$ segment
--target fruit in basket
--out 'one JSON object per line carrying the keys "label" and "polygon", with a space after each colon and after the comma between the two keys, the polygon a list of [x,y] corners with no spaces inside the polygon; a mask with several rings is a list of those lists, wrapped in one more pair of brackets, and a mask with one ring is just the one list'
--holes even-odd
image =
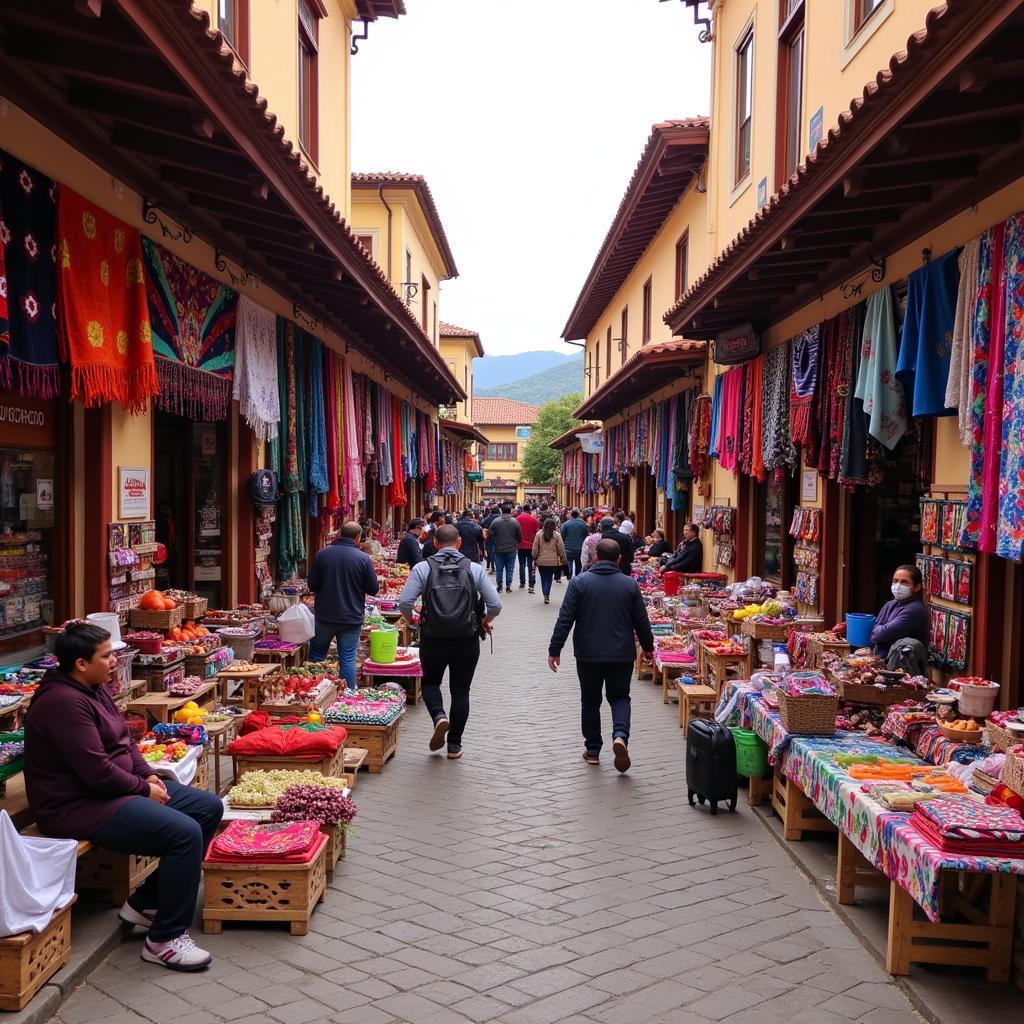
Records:
{"label": "fruit in basket", "polygon": [[141,598],[139,604],[140,608],[146,610],[165,610],[165,600],[163,594],[159,591],[155,590],[151,590],[144,593]]}

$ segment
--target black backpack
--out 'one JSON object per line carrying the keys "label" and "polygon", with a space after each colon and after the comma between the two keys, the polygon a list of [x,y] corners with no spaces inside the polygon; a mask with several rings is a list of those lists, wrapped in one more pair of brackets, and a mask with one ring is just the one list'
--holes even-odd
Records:
{"label": "black backpack", "polygon": [[423,604],[421,630],[424,636],[440,638],[466,638],[478,635],[479,627],[477,589],[471,568],[472,564],[468,558],[442,558],[435,555],[428,558],[429,572],[423,592]]}

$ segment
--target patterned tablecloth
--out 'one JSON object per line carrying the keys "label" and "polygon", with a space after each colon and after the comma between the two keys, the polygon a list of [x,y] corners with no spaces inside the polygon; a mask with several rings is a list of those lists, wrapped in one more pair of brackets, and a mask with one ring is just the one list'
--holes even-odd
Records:
{"label": "patterned tablecloth", "polygon": [[772,712],[756,694],[744,693],[740,699],[750,705],[749,712],[755,732],[769,745],[770,761],[788,778],[797,783],[814,806],[842,831],[870,863],[907,891],[924,910],[929,919],[938,922],[942,871],[1024,874],[1024,859],[951,855],[940,850],[909,824],[909,814],[889,811],[861,791],[861,781],[852,779],[834,760],[835,753],[907,758],[907,751],[890,743],[869,739],[856,732],[838,732],[832,737],[793,736],[785,733],[777,712]]}
{"label": "patterned tablecloth", "polygon": [[414,677],[423,675],[420,660],[406,661],[398,661],[391,663],[377,663],[368,659],[362,663],[360,670],[364,675],[384,677]]}

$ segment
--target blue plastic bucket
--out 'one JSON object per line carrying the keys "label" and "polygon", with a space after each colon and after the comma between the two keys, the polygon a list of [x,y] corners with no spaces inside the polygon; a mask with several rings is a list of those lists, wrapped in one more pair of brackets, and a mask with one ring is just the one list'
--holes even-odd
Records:
{"label": "blue plastic bucket", "polygon": [[847,613],[845,617],[847,629],[847,640],[850,645],[856,648],[869,646],[871,633],[877,618],[873,615],[853,613]]}

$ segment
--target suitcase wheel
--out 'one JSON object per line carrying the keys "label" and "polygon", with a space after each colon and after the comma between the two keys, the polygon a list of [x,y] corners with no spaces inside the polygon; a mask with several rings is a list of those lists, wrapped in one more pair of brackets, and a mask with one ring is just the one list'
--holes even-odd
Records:
{"label": "suitcase wheel", "polygon": [[738,798],[734,797],[729,801],[729,808],[731,813],[736,813],[737,799]]}
{"label": "suitcase wheel", "polygon": [[694,790],[688,790],[688,802],[690,806],[694,805]]}
{"label": "suitcase wheel", "polygon": [[717,815],[718,811],[718,801],[710,801],[710,812],[713,816]]}
{"label": "suitcase wheel", "polygon": [[705,795],[699,794],[698,795],[698,800],[701,806],[704,806],[706,799]]}

